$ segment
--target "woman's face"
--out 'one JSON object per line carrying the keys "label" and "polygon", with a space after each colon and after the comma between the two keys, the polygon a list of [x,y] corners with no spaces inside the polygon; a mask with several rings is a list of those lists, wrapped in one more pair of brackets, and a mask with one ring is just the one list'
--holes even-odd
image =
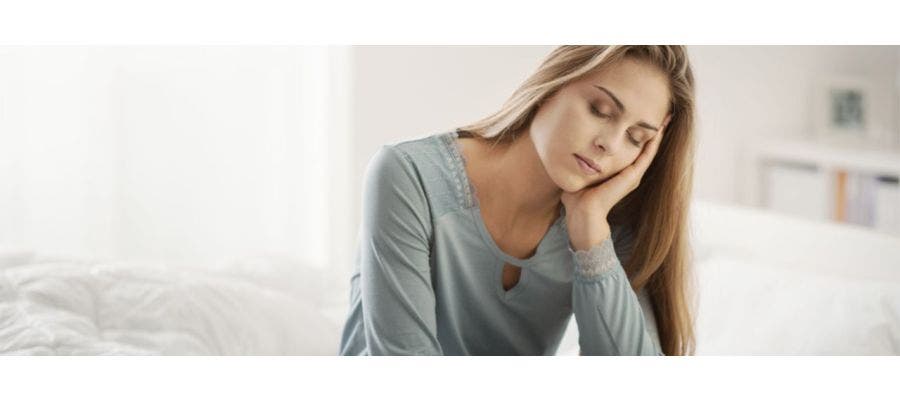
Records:
{"label": "woman's face", "polygon": [[[538,155],[550,178],[565,192],[575,192],[588,186],[608,179],[635,161],[647,141],[657,134],[668,114],[670,97],[667,76],[651,65],[627,57],[604,69],[587,75],[562,87],[541,105],[530,126],[530,135]],[[590,168],[581,159],[599,168],[599,172]]]}

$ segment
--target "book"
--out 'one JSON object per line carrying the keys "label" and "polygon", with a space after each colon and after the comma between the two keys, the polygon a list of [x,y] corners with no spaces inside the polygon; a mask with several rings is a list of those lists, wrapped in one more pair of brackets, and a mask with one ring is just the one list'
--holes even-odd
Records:
{"label": "book", "polygon": [[847,213],[848,209],[847,198],[847,187],[848,173],[844,170],[836,170],[834,201],[834,220],[841,222],[847,222]]}
{"label": "book", "polygon": [[900,177],[887,175],[876,176],[876,182],[874,192],[874,206],[873,227],[877,230],[888,233],[896,234],[900,235]]}

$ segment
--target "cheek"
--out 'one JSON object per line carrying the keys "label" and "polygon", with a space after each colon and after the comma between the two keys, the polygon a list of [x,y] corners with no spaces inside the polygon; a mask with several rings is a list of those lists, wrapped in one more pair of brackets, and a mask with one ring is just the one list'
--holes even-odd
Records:
{"label": "cheek", "polygon": [[563,157],[568,150],[565,144],[566,142],[559,137],[559,131],[555,131],[539,142],[535,142],[537,152],[547,172],[552,176],[562,167]]}
{"label": "cheek", "polygon": [[579,190],[584,184],[583,179],[576,168],[577,166],[571,153],[574,151],[566,137],[565,131],[561,130],[545,131],[546,136],[537,135],[533,138],[536,151],[547,174],[554,184],[565,191],[572,192]]}
{"label": "cheek", "polygon": [[537,115],[532,123],[531,130],[534,136],[543,142],[551,142],[558,141],[570,128],[567,123],[568,119],[563,111],[556,109],[548,109]]}
{"label": "cheek", "polygon": [[623,157],[616,158],[613,164],[614,167],[610,175],[614,175],[620,172],[628,166],[635,162],[639,154],[637,151],[632,151],[627,154],[623,155]]}
{"label": "cheek", "polygon": [[584,129],[585,125],[590,122],[588,112],[588,103],[583,99],[579,97],[574,98],[570,95],[564,95],[560,98],[556,97],[546,103],[537,115],[535,119],[540,121],[543,129],[550,130],[557,134],[566,134],[580,127]]}
{"label": "cheek", "polygon": [[531,135],[537,151],[543,161],[547,164],[546,167],[552,168],[552,164],[560,163],[560,158],[573,151],[570,144],[577,135],[578,124],[575,116],[569,109],[558,107],[541,111],[532,122],[530,129]]}

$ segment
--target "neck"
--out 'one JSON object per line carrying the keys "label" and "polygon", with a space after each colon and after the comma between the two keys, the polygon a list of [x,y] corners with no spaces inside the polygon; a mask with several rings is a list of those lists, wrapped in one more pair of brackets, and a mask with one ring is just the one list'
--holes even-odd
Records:
{"label": "neck", "polygon": [[525,131],[514,142],[507,144],[499,144],[492,148],[490,144],[481,141],[477,167],[472,171],[479,177],[478,200],[483,209],[487,209],[497,218],[508,226],[527,225],[556,220],[558,213],[562,191],[550,178],[540,160],[529,133]]}

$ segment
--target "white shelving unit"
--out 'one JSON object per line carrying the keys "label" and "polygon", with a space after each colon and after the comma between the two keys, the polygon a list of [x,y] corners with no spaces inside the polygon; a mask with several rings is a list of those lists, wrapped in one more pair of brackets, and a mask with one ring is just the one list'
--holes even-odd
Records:
{"label": "white shelving unit", "polygon": [[[758,206],[810,218],[846,221],[846,186],[848,174],[879,176],[889,180],[900,178],[900,151],[845,145],[840,146],[804,140],[763,140],[749,147],[749,161],[754,175],[749,183],[750,187],[751,201]],[[881,215],[900,215],[900,196],[884,197],[878,205]],[[900,218],[890,216],[891,220],[888,227],[881,226],[880,230],[900,235]],[[891,194],[892,183],[887,183],[885,193]]]}

